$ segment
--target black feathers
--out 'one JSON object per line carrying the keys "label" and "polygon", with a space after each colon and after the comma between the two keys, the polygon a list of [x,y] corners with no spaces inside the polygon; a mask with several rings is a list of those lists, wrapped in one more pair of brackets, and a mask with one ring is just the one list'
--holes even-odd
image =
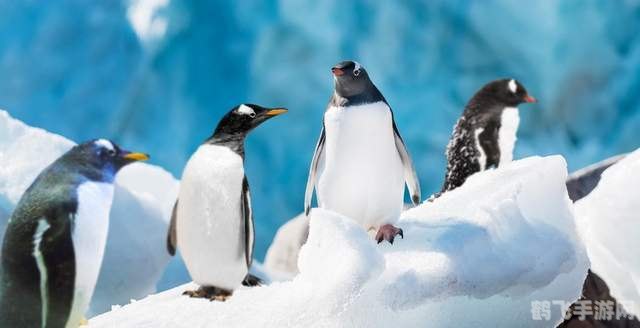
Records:
{"label": "black feathers", "polygon": [[436,197],[445,192],[456,188],[462,185],[470,175],[485,169],[498,167],[502,155],[499,142],[499,133],[502,122],[502,115],[505,108],[510,107],[515,107],[522,103],[535,101],[535,99],[529,96],[526,90],[518,81],[511,79],[501,79],[489,83],[482,88],[474,95],[466,106],[462,116],[456,124],[446,151],[447,161],[447,170],[444,183],[440,192]]}

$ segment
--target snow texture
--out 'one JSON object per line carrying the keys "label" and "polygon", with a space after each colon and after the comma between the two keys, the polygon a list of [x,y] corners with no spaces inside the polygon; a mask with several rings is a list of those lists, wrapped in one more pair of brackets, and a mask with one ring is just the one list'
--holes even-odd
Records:
{"label": "snow texture", "polygon": [[595,189],[588,195],[575,203],[575,212],[582,237],[586,242],[587,251],[592,264],[592,270],[603,278],[609,287],[612,295],[622,303],[626,310],[636,315],[640,315],[640,259],[637,252],[637,241],[640,234],[640,201],[637,190],[640,185],[640,150],[636,150],[602,173],[600,181]]}
{"label": "snow texture", "polygon": [[589,264],[575,228],[571,203],[565,192],[566,163],[560,156],[544,157],[535,157],[513,162],[499,169],[482,172],[473,176],[461,187],[435,200],[404,212],[397,224],[405,230],[405,238],[397,240],[394,245],[376,243],[355,221],[330,211],[315,209],[311,211],[309,238],[300,251],[298,263],[299,273],[291,280],[254,288],[240,287],[228,301],[223,303],[180,296],[181,292],[195,286],[188,284],[132,303],[90,320],[89,327],[196,327],[200,326],[241,327],[387,327],[392,326],[477,327],[479,323],[491,322],[493,327],[551,327],[562,318],[560,311],[553,311],[551,321],[533,321],[531,313],[531,300],[562,300],[570,303],[578,298]]}
{"label": "snow texture", "polygon": [[[112,304],[124,303],[133,298],[139,298],[156,291],[155,286],[170,258],[165,249],[166,233],[171,211],[178,189],[178,184],[171,174],[156,166],[140,163],[136,163],[123,168],[116,177],[114,197],[104,258],[90,310],[90,314],[96,314],[109,310]],[[44,168],[74,145],[72,141],[38,128],[32,128],[13,118],[6,111],[0,111],[0,231],[4,232],[4,228],[12,210],[24,191]]]}

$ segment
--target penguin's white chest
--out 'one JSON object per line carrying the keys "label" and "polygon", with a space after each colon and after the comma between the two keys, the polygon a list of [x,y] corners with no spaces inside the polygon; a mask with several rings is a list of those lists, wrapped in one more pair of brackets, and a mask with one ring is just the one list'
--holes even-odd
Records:
{"label": "penguin's white chest", "polygon": [[101,266],[105,248],[108,231],[110,211],[113,199],[114,187],[112,183],[105,183],[88,181],[80,185],[77,189],[78,208],[73,220],[72,240],[75,254],[76,272],[72,310],[66,327],[77,327],[88,307],[92,297]]}
{"label": "penguin's white chest", "polygon": [[512,161],[514,148],[517,139],[516,135],[520,120],[519,115],[518,108],[514,107],[506,107],[503,111],[501,117],[501,126],[499,132],[499,138],[498,142],[500,150],[500,161],[499,166],[503,165]]}
{"label": "penguin's white chest", "polygon": [[396,222],[403,206],[404,186],[403,166],[395,142],[391,110],[383,101],[377,103],[346,107],[330,107],[325,114],[325,147],[324,159],[320,164],[317,183],[317,191],[319,206],[345,215],[359,222],[366,228],[374,228],[382,224]]}
{"label": "penguin's white chest", "polygon": [[200,285],[211,286],[232,290],[238,287],[248,272],[245,257],[244,220],[241,213],[242,187],[244,175],[243,161],[240,156],[227,147],[211,145],[202,145],[191,157],[184,170],[181,183],[178,204],[176,230],[178,247],[193,280]]}

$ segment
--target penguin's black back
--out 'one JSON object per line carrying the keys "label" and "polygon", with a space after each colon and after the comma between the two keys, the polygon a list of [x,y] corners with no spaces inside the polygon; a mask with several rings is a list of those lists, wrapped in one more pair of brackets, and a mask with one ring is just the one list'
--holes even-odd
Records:
{"label": "penguin's black back", "polygon": [[78,206],[76,189],[78,185],[87,180],[87,177],[81,174],[63,157],[44,170],[27,190],[17,205],[9,221],[2,246],[2,274],[0,278],[0,327],[40,327],[42,322],[42,309],[40,287],[40,273],[34,255],[34,236],[40,219],[45,219],[50,226],[42,236],[39,249],[47,270],[48,304],[47,327],[64,327],[68,319],[72,306],[76,271],[74,250],[72,242],[73,218]]}
{"label": "penguin's black back", "polygon": [[[486,86],[473,96],[465,108],[461,118],[457,122],[446,151],[447,159],[447,171],[444,183],[440,193],[455,189],[463,184],[469,176],[480,171],[481,167],[479,160],[480,154],[477,143],[483,148],[486,158],[485,168],[498,167],[500,160],[500,149],[498,145],[499,133],[503,111],[506,107],[511,105],[493,96],[492,89],[487,89],[491,84]],[[480,128],[484,130],[478,134],[477,142],[475,132]]]}

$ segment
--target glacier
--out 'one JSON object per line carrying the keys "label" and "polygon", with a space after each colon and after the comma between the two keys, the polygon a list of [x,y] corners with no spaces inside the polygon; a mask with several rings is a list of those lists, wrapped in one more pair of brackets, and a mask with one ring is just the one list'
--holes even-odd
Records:
{"label": "glacier", "polygon": [[523,108],[515,158],[560,153],[573,170],[609,156],[638,148],[640,110],[638,68],[640,64],[640,12],[637,1],[558,1],[526,3],[504,0],[476,2],[439,0],[423,2],[321,1],[277,0],[257,2],[138,0],[80,1],[63,0],[41,3],[30,1],[0,1],[0,106],[31,126],[38,126],[77,141],[103,136],[155,155],[153,160],[176,176],[198,144],[210,134],[218,119],[232,106],[247,101],[290,108],[289,115],[259,130],[247,142],[247,166],[256,207],[257,257],[262,259],[278,227],[302,210],[304,186],[323,111],[332,89],[329,67],[342,59],[356,59],[363,64],[395,110],[396,121],[413,157],[425,194],[436,191],[444,175],[444,150],[452,127],[469,97],[486,82],[503,76],[517,77],[540,102],[537,106]]}
{"label": "glacier", "polygon": [[510,163],[499,169],[482,172],[472,176],[463,186],[444,195],[432,203],[428,202],[403,212],[398,224],[405,232],[405,237],[392,244],[376,244],[371,233],[367,233],[353,220],[332,212],[316,208],[311,211],[308,241],[300,251],[297,266],[300,272],[290,279],[275,281],[261,287],[241,287],[225,302],[213,302],[181,296],[182,291],[195,287],[191,283],[121,306],[89,320],[89,327],[180,327],[184,326],[321,327],[383,327],[394,326],[477,327],[479,323],[491,322],[493,327],[549,327],[560,322],[565,312],[560,307],[552,309],[548,318],[536,318],[533,314],[535,301],[562,301],[568,305],[579,297],[589,264],[586,251],[576,229],[572,204],[568,197],[564,182],[567,176],[566,161],[560,156],[527,158]]}
{"label": "glacier", "polygon": [[640,317],[640,260],[637,255],[637,241],[640,234],[640,204],[638,200],[637,188],[640,184],[640,150],[636,150],[602,173],[601,180],[593,191],[587,196],[576,202],[575,209],[579,231],[586,245],[589,257],[592,264],[591,270],[600,275],[610,288],[611,295],[617,298],[627,311]]}

